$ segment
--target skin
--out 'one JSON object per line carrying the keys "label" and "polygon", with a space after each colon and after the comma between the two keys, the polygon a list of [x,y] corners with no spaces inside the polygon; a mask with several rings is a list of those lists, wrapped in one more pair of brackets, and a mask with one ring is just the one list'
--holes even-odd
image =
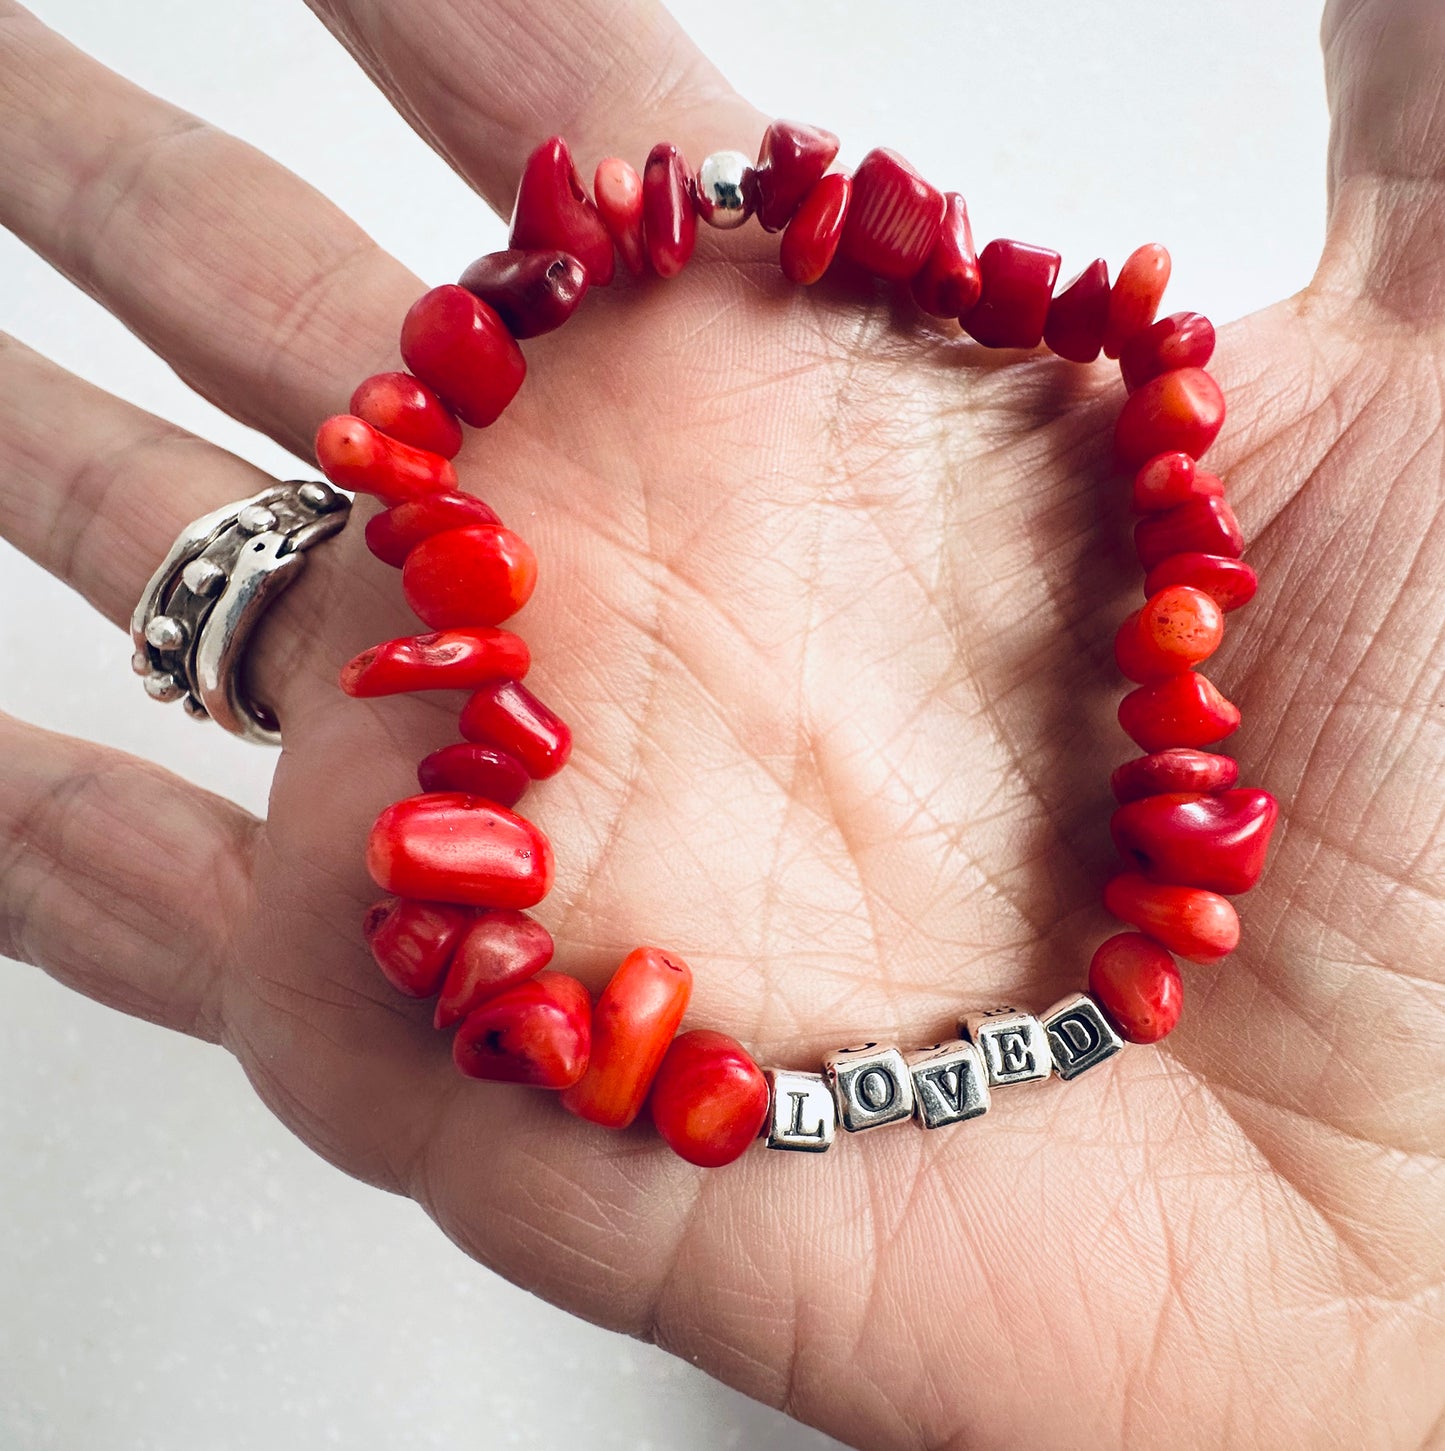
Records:
{"label": "skin", "polygon": [[[1186,969],[1187,1016],[1175,1036],[1075,1082],[1010,1091],[979,1126],[863,1135],[821,1160],[757,1151],[717,1174],[679,1163],[643,1127],[615,1136],[569,1118],[549,1096],[459,1079],[423,1005],[392,995],[364,952],[362,840],[377,810],[414,789],[414,761],[451,737],[455,698],[348,702],[334,675],[355,650],[411,629],[394,574],[366,556],[357,527],[326,547],[270,619],[252,666],[287,735],[266,821],[118,753],[0,719],[0,948],[123,1010],[225,1044],[287,1125],[346,1172],[416,1198],[465,1252],[581,1315],[658,1342],[745,1391],[863,1448],[1441,1446],[1445,1216],[1445,884],[1445,566],[1440,359],[1445,302],[1445,17],[1435,0],[1335,0],[1323,26],[1334,116],[1329,246],[1306,291],[1222,331],[1217,372],[1233,414],[1210,463],[1227,478],[1265,587],[1209,669],[1244,711],[1243,774],[1280,795],[1286,819],[1232,959]],[[512,411],[458,460],[545,561],[542,589],[520,622],[539,659],[531,681],[580,731],[575,764],[524,802],[561,848],[558,887],[544,910],[563,966],[596,987],[639,940],[680,952],[698,971],[690,1023],[736,1034],[766,1061],[803,1066],[860,1034],[930,1042],[966,1000],[1044,1007],[1080,983],[1090,945],[1111,930],[1096,901],[1107,871],[1113,625],[1138,602],[1120,491],[1099,493],[1119,390],[1114,370],[978,351],[843,282],[789,290],[770,261],[776,244],[753,232],[705,244],[679,281],[594,296],[564,334],[528,345],[532,376]],[[397,324],[421,285],[294,176],[118,80],[0,0],[0,218],[122,318],[202,393],[298,452],[361,376],[393,363]],[[652,5],[553,0],[545,28],[521,0],[414,0],[404,26],[377,0],[315,0],[317,11],[416,126],[501,210],[531,145],[561,129],[586,165],[669,135],[688,155],[759,138],[764,125]],[[120,622],[181,523],[264,482],[246,465],[6,344],[0,351],[0,532]],[[698,311],[737,322],[694,347]]]}

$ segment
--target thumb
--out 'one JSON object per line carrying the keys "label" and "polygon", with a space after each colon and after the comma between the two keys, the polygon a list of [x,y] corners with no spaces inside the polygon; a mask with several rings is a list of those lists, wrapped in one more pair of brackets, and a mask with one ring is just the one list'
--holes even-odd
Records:
{"label": "thumb", "polygon": [[1329,231],[1316,287],[1368,302],[1411,324],[1429,326],[1445,321],[1445,75],[1445,5],[1439,0],[1328,0],[1322,32],[1332,122],[1329,163]]}

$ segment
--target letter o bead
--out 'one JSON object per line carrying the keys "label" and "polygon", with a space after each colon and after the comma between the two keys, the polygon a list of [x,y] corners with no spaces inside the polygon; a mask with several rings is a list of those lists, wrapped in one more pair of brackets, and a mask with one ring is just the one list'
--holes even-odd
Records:
{"label": "letter o bead", "polygon": [[858,1132],[911,1118],[914,1106],[912,1080],[902,1052],[898,1048],[870,1042],[857,1047],[841,1049],[827,1055],[824,1060],[824,1072],[837,1103],[839,1121],[847,1132]]}
{"label": "letter o bead", "polygon": [[823,1153],[832,1146],[837,1128],[834,1099],[823,1077],[817,1074],[771,1069],[766,1069],[765,1076],[769,1091],[769,1111],[764,1127],[766,1147],[773,1149]]}

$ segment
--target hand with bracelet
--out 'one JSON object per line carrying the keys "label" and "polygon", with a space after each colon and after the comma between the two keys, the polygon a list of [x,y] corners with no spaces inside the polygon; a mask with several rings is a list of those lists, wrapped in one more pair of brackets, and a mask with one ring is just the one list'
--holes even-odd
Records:
{"label": "hand with bracelet", "polygon": [[967,213],[966,177],[923,178],[900,158],[754,113],[658,11],[557,4],[545,35],[513,5],[418,3],[429,24],[399,28],[379,9],[330,0],[315,7],[431,143],[512,222],[511,247],[428,289],[293,176],[110,74],[7,5],[0,87],[4,220],[230,413],[317,462],[331,483],[281,484],[11,345],[0,356],[0,533],[132,630],[146,688],[243,733],[285,739],[266,822],[116,752],[0,721],[0,947],[125,1010],[227,1045],[286,1124],[348,1173],[415,1197],[464,1250],[575,1312],[662,1343],[744,1390],[861,1447],[1424,1444],[1441,1419],[1442,1140],[1441,641],[1445,618],[1437,451],[1445,24],[1427,0],[1335,0],[1324,31],[1335,115],[1329,245],[1307,291],[1221,331],[1163,296],[1169,255],[1156,243],[1066,277],[1048,243]]}

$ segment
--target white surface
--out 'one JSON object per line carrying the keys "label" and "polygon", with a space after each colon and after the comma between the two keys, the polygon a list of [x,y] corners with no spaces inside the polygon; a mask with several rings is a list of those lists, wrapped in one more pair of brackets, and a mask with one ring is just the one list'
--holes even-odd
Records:
{"label": "white surface", "polygon": [[[0,1451],[217,1451],[322,1447],[789,1448],[832,1445],[659,1353],[573,1321],[465,1261],[413,1207],[351,1183],[319,1162],[267,1117],[226,1055],[94,1008],[24,966],[0,965]],[[977,230],[1059,244],[1068,269],[1102,251],[1117,263],[1139,240],[1165,239],[1175,256],[1175,296],[1224,320],[1296,290],[1309,276],[1322,234],[1324,117],[1313,0],[1081,5],[1075,0],[834,0],[685,0],[679,13],[703,46],[761,107],[834,126],[853,161],[871,144],[889,144],[968,197]],[[43,18],[129,76],[257,143],[336,198],[421,275],[443,279],[500,238],[500,228],[406,129],[296,0],[199,5],[190,0],[32,0]],[[24,718],[150,754],[258,809],[264,800],[269,760],[144,700],[127,668],[128,642],[0,544],[0,707]],[[0,322],[81,374],[279,471],[283,456],[190,395],[122,329],[8,238],[0,238]],[[42,637],[29,629],[41,608],[54,624]]]}

